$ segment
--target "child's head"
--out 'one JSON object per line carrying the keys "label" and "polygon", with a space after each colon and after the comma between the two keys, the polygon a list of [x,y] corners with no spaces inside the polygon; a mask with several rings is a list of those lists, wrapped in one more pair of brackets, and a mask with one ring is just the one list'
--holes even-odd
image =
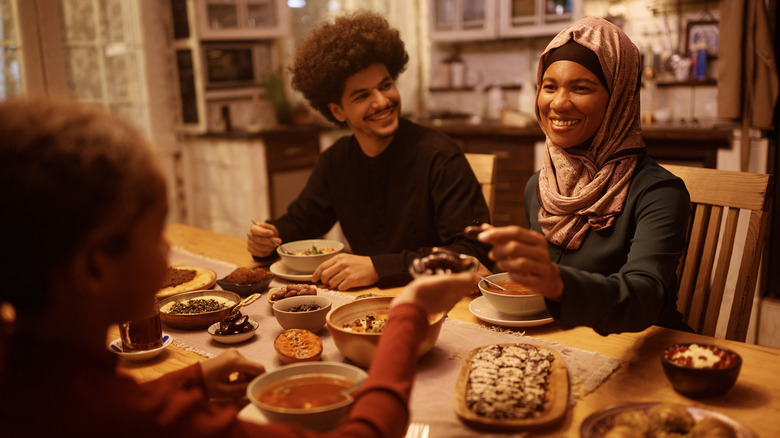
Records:
{"label": "child's head", "polygon": [[[140,223],[153,221],[144,218],[155,208],[164,220],[166,206],[164,181],[148,143],[138,131],[128,123],[96,106],[72,101],[31,100],[0,102],[0,204],[5,212],[0,216],[0,276],[7,282],[0,293],[0,299],[10,302],[19,312],[34,312],[49,305],[51,286],[70,275],[75,257],[87,248],[115,261],[123,258],[134,245]],[[151,280],[161,282],[162,275],[155,266]],[[90,265],[87,269],[100,269]]]}

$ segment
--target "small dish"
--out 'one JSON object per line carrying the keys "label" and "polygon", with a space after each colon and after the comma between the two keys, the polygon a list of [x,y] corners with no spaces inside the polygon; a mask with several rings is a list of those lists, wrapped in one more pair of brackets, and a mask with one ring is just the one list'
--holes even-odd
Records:
{"label": "small dish", "polygon": [[224,290],[235,292],[242,296],[247,296],[256,293],[261,293],[265,291],[275,276],[273,273],[269,273],[263,281],[251,284],[240,284],[228,282],[226,277],[216,280],[216,283]]}
{"label": "small dish", "polygon": [[291,269],[287,266],[280,260],[273,263],[269,268],[272,273],[282,279],[298,282],[310,282],[312,274],[302,274],[298,272]]}
{"label": "small dish", "polygon": [[506,314],[498,311],[489,303],[485,297],[478,297],[470,302],[469,309],[472,314],[479,319],[485,322],[501,326],[510,327],[531,327],[543,325],[553,322],[554,320],[550,313],[546,310],[536,315],[520,316]]}
{"label": "small dish", "polygon": [[282,363],[287,364],[306,362],[316,362],[320,360],[323,350],[322,342],[320,337],[314,333],[308,330],[298,329],[288,329],[278,335],[274,340],[274,349]]}
{"label": "small dish", "polygon": [[241,333],[225,335],[220,335],[216,334],[216,330],[218,329],[220,322],[216,322],[210,326],[207,331],[215,341],[227,344],[233,344],[242,342],[247,340],[254,336],[259,325],[260,324],[256,321],[249,319],[249,323],[253,326],[253,329],[249,331]]}
{"label": "small dish", "polygon": [[122,359],[133,362],[147,361],[156,357],[172,343],[172,337],[164,332],[163,335],[163,342],[162,346],[154,349],[142,351],[125,352],[123,351],[121,338],[114,339],[109,346],[109,350],[120,356]]}

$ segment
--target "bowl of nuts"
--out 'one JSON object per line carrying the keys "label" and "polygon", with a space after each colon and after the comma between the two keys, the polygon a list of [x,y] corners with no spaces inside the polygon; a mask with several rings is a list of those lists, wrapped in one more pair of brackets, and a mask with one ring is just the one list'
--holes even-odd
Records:
{"label": "bowl of nuts", "polygon": [[312,295],[305,295],[301,296],[296,296],[277,301],[273,305],[273,312],[279,324],[285,329],[300,329],[316,331],[323,327],[326,323],[326,315],[330,311],[332,303],[328,297]]}

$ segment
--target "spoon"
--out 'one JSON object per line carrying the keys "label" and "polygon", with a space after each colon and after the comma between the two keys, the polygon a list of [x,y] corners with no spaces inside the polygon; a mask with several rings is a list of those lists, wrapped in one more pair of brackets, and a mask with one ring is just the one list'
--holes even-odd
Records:
{"label": "spoon", "polygon": [[[276,247],[278,249],[282,252],[289,255],[292,255],[292,253],[285,248],[280,245],[282,244],[278,244],[270,238],[269,239]],[[255,220],[251,220],[251,223],[254,225],[260,225]]]}
{"label": "spoon", "polygon": [[507,289],[481,275],[478,274],[480,278],[490,285],[499,289],[503,291],[507,291]]}
{"label": "spoon", "polygon": [[248,305],[252,303],[258,299],[261,295],[260,293],[255,293],[247,297],[233,307],[230,311],[231,314],[237,311],[240,307]]}
{"label": "spoon", "polygon": [[353,399],[356,392],[361,389],[365,381],[364,380],[360,380],[351,386],[339,392],[349,399]]}

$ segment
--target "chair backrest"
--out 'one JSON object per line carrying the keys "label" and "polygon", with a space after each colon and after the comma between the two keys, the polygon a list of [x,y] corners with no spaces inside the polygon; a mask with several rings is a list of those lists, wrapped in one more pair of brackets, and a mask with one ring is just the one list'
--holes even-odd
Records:
{"label": "chair backrest", "polygon": [[[678,267],[679,290],[678,297],[678,309],[684,316],[687,323],[698,333],[714,336],[720,313],[724,292],[729,276],[732,253],[741,251],[741,259],[731,272],[736,274],[736,285],[726,328],[725,338],[742,342],[746,340],[768,220],[769,189],[771,181],[771,175],[671,165],[663,166],[684,181],[691,197],[692,215],[689,225],[687,247]],[[740,219],[740,211],[745,211],[747,216],[744,241],[737,239],[737,230]]]}
{"label": "chair backrest", "polygon": [[478,181],[481,185],[484,197],[489,209],[491,219],[494,215],[495,193],[495,184],[497,160],[496,155],[492,154],[486,154],[464,153]]}

